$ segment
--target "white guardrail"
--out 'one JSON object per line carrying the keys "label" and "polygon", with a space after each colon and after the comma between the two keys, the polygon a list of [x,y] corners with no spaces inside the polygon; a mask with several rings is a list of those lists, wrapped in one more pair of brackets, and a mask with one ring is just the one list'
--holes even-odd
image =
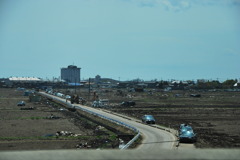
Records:
{"label": "white guardrail", "polygon": [[121,150],[126,149],[135,141],[139,138],[140,134],[139,130],[136,128],[132,126],[117,120],[110,118],[109,118],[105,116],[94,112],[79,106],[75,106],[72,104],[66,102],[65,100],[61,99],[58,97],[57,98],[53,95],[48,95],[47,93],[43,93],[45,94],[39,92],[40,95],[47,97],[54,100],[54,101],[58,101],[65,104],[69,107],[79,109],[90,114],[95,115],[99,117],[115,123],[115,124],[123,126],[130,129],[136,133],[136,134],[132,140],[131,140],[125,145],[121,148],[119,149]]}

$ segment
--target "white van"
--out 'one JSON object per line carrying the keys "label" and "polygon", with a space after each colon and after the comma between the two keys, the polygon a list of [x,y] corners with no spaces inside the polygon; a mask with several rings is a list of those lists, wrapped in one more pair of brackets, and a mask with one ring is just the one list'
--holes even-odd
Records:
{"label": "white van", "polygon": [[109,100],[107,99],[101,99],[98,101],[93,101],[92,106],[93,107],[108,107],[109,105]]}

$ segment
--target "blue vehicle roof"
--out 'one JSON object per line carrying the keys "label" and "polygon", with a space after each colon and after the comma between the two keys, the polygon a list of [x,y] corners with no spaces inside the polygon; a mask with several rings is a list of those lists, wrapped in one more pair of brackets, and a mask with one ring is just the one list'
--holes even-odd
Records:
{"label": "blue vehicle roof", "polygon": [[183,133],[182,131],[180,137],[194,137],[196,135],[192,132],[194,131],[184,131]]}
{"label": "blue vehicle roof", "polygon": [[153,116],[151,115],[144,115],[143,117],[146,119],[151,120],[155,120]]}
{"label": "blue vehicle roof", "polygon": [[150,117],[154,117],[151,115],[145,115],[143,116]]}
{"label": "blue vehicle roof", "polygon": [[188,137],[190,137],[195,136],[195,135],[191,126],[185,124],[181,124],[180,127],[180,132],[181,136]]}

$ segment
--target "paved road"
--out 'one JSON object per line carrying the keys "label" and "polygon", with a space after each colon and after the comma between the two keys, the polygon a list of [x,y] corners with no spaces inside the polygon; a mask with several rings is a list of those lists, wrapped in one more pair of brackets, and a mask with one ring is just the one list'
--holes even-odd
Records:
{"label": "paved road", "polygon": [[[175,147],[176,141],[176,137],[171,133],[164,130],[147,125],[142,123],[136,122],[136,120],[129,118],[122,118],[125,116],[121,116],[119,113],[118,115],[106,112],[100,109],[90,107],[81,105],[79,104],[74,104],[75,108],[80,108],[81,107],[88,110],[105,116],[109,118],[117,120],[125,123],[138,129],[140,132],[143,138],[143,140],[141,144],[137,149],[142,149],[146,150],[147,149],[149,150],[157,148],[172,149]],[[58,97],[41,92],[41,94],[53,97],[58,100],[64,103],[66,103],[66,100]],[[70,103],[69,100],[68,103]]]}
{"label": "paved road", "polygon": [[142,123],[136,122],[136,121],[120,117],[114,114],[108,113],[101,110],[90,107],[79,105],[74,105],[76,106],[80,106],[84,108],[113,119],[123,122],[136,128],[139,130],[143,137],[143,139],[142,144],[136,149],[151,149],[158,148],[173,149],[176,139],[173,134],[164,130],[159,129]]}
{"label": "paved road", "polygon": [[147,151],[141,150],[103,150],[51,150],[43,151],[45,150],[37,151],[0,151],[0,160],[58,160],[149,160],[190,160],[240,160],[240,149],[209,149],[183,150],[155,149],[153,150],[145,150]]}

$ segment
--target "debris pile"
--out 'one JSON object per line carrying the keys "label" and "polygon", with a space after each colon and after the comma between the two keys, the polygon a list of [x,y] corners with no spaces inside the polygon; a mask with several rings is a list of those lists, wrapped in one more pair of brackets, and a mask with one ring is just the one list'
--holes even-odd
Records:
{"label": "debris pile", "polygon": [[55,135],[56,135],[56,137],[64,136],[67,137],[76,137],[82,135],[80,134],[76,134],[69,131],[57,131]]}
{"label": "debris pile", "polygon": [[87,141],[86,143],[80,143],[76,145],[76,148],[80,149],[81,148],[92,148],[90,147],[92,146],[88,145]]}
{"label": "debris pile", "polygon": [[34,110],[34,107],[23,107],[25,108],[20,108],[20,110]]}
{"label": "debris pile", "polygon": [[61,118],[52,114],[49,116],[45,118],[50,119],[59,119]]}
{"label": "debris pile", "polygon": [[97,126],[95,130],[97,131],[100,130],[104,129],[106,127],[104,127],[100,125],[98,126]]}

